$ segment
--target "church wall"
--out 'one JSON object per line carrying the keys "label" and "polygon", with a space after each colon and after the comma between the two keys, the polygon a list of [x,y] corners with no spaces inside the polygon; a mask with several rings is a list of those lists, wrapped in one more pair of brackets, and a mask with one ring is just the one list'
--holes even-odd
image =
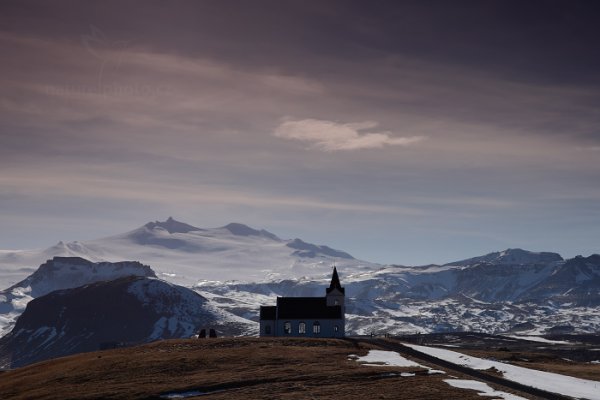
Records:
{"label": "church wall", "polygon": [[[325,303],[328,307],[341,306],[341,318],[331,319],[260,319],[260,328],[259,335],[262,337],[311,337],[320,338],[345,337],[345,295],[343,287],[342,288],[335,267],[330,286],[326,290]],[[279,308],[279,297],[276,307],[271,307],[261,308],[260,316],[266,318],[276,318],[280,315]],[[315,321],[319,323],[320,330],[316,333],[313,328]],[[310,315],[309,309],[302,313],[295,313],[287,315]],[[321,309],[311,315],[325,315]],[[304,331],[300,333],[300,323],[304,323]],[[290,330],[286,329],[286,323],[290,323]],[[318,302],[319,307],[323,307],[322,303]],[[316,304],[312,300],[309,304]],[[281,313],[285,316],[285,311]],[[340,315],[336,313],[333,315]]]}
{"label": "church wall", "polygon": [[[313,337],[318,338],[345,337],[344,319],[321,319],[317,320],[313,319],[305,319],[303,320],[276,320],[276,336],[283,337]],[[320,325],[320,332],[317,334],[313,332],[313,324],[318,321]],[[301,322],[305,322],[306,330],[305,334],[299,333],[299,325]],[[285,333],[285,322],[291,322],[291,333]],[[336,332],[334,326],[338,327]],[[261,336],[264,331],[261,329]]]}
{"label": "church wall", "polygon": [[276,336],[275,331],[276,333],[276,327],[275,325],[276,321],[272,320],[260,320],[259,332],[259,336],[263,337],[267,337]]}

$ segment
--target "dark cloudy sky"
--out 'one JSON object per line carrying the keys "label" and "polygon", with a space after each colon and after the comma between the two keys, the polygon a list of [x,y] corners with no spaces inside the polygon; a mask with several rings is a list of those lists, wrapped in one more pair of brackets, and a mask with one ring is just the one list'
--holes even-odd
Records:
{"label": "dark cloudy sky", "polygon": [[330,245],[371,261],[412,264],[449,261],[511,247],[560,252],[564,256],[600,252],[600,4],[595,1],[145,1],[4,1],[0,7],[0,248],[46,247],[60,240],[86,240],[132,229],[150,220],[172,217],[198,226],[214,228],[235,220],[282,235]]}

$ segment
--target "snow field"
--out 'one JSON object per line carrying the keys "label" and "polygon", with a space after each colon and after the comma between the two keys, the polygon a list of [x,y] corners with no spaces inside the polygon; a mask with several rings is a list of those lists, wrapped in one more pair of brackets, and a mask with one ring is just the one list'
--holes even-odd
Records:
{"label": "snow field", "polygon": [[[417,367],[429,370],[429,374],[445,374],[445,372],[432,369],[405,358],[396,352],[391,351],[371,350],[367,355],[361,357],[354,355],[349,355],[349,359],[359,362],[366,366],[386,366],[409,367]],[[496,391],[485,383],[473,380],[449,379],[443,381],[453,387],[465,389],[477,390],[481,396],[499,398],[507,400],[524,400],[523,397],[500,391]],[[403,377],[411,377],[416,375],[413,373],[407,373],[403,372],[398,376]]]}
{"label": "snow field", "polygon": [[600,400],[600,382],[572,377],[559,374],[530,369],[500,362],[483,359],[466,355],[453,351],[445,349],[416,345],[405,343],[405,345],[423,353],[460,365],[479,370],[486,370],[491,368],[495,368],[502,373],[504,378],[516,382],[550,392],[557,393],[577,398],[581,398],[591,400]]}
{"label": "snow field", "polygon": [[[356,361],[366,366],[386,366],[409,367],[415,367],[427,370],[429,375],[436,374],[445,374],[445,371],[436,370],[426,366],[424,366],[413,361],[406,359],[396,352],[390,351],[374,350],[370,350],[368,354],[365,356],[360,357],[356,355],[349,355],[348,358]],[[414,376],[414,374],[408,374],[402,375],[400,376]]]}
{"label": "snow field", "polygon": [[453,387],[464,389],[469,389],[474,390],[478,392],[480,396],[499,398],[507,400],[526,400],[525,398],[512,394],[505,392],[495,390],[485,383],[473,380],[451,379],[443,380]]}

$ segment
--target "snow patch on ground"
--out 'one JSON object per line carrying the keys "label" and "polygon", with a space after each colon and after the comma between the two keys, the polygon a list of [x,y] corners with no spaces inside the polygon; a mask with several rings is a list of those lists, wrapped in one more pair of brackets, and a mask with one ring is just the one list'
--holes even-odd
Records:
{"label": "snow patch on ground", "polygon": [[479,392],[480,397],[481,396],[499,398],[509,400],[525,400],[525,398],[508,393],[500,391],[495,390],[485,383],[473,380],[451,379],[445,379],[444,381],[448,384],[453,387],[464,389],[470,389]]}
{"label": "snow patch on ground", "polygon": [[[444,371],[432,369],[402,357],[399,353],[391,351],[374,350],[370,350],[368,354],[365,356],[360,357],[356,355],[349,355],[348,358],[356,361],[366,366],[386,366],[409,367],[415,367],[425,369],[429,375],[440,374],[445,374]],[[403,376],[414,376],[414,374],[406,375],[400,375]]]}
{"label": "snow patch on ground", "polygon": [[543,338],[544,337],[525,335],[508,335],[505,337],[507,337],[535,342],[554,344],[572,344],[572,342],[567,341],[551,340]]}
{"label": "snow patch on ground", "polygon": [[400,356],[397,352],[377,350],[370,350],[368,354],[365,356],[360,357],[355,355],[350,355],[349,358],[354,359],[358,362],[368,366],[387,366],[410,367],[418,367],[426,369],[428,368],[426,367]]}
{"label": "snow patch on ground", "polygon": [[584,398],[590,400],[600,400],[600,382],[572,377],[563,375],[520,367],[500,362],[487,360],[475,357],[468,356],[457,352],[445,349],[422,346],[405,343],[405,345],[419,351],[450,362],[479,370],[486,370],[491,368],[495,368],[502,373],[504,378],[526,385],[547,391],[577,398]]}

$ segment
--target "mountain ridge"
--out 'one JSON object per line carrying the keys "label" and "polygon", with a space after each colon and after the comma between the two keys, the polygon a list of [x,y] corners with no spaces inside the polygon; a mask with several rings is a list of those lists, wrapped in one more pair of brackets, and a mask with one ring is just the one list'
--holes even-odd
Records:
{"label": "mountain ridge", "polygon": [[[600,319],[587,309],[600,310],[600,260],[597,255],[564,260],[558,253],[508,249],[443,265],[411,266],[387,266],[355,259],[348,253],[325,246],[308,243],[300,239],[282,239],[269,232],[238,223],[232,223],[219,228],[202,229],[170,218],[166,220],[145,224],[131,231],[101,239],[79,242],[60,243],[55,247],[94,261],[99,258],[117,261],[125,259],[139,260],[151,266],[156,276],[169,282],[191,288],[208,299],[218,308],[246,320],[257,321],[259,305],[272,303],[274,296],[320,296],[331,275],[331,266],[336,265],[348,295],[348,332],[359,333],[381,330],[397,333],[412,331],[479,330],[491,333],[508,331],[515,326],[534,326],[537,333],[559,326],[571,326],[583,332],[600,330]],[[26,284],[7,295],[0,292],[0,305],[17,302],[22,310],[32,297]],[[13,320],[18,313],[0,313],[0,323]]]}
{"label": "mountain ridge", "polygon": [[149,229],[153,229],[157,227],[162,228],[166,230],[170,233],[187,233],[193,231],[200,231],[204,229],[195,227],[191,225],[178,221],[174,220],[171,216],[166,221],[162,222],[157,220],[157,221],[147,223],[143,226]]}
{"label": "mountain ridge", "polygon": [[507,265],[556,262],[564,261],[563,257],[560,254],[552,252],[534,252],[517,248],[509,248],[502,251],[488,253],[484,255],[444,264],[445,266],[462,265],[471,265],[479,263],[489,263],[497,265]]}
{"label": "mountain ridge", "polygon": [[83,352],[98,350],[105,346],[115,346],[122,343],[130,345],[151,342],[159,339],[188,338],[202,328],[213,328],[226,335],[239,335],[248,331],[249,322],[214,308],[206,298],[191,290],[155,278],[139,276],[127,276],[112,280],[96,282],[73,288],[58,290],[32,300],[17,321],[13,330],[0,339],[0,358],[4,363],[1,367],[15,368],[47,359]]}
{"label": "mountain ridge", "polygon": [[103,262],[95,263],[79,257],[55,257],[38,266],[40,267],[26,278],[6,289],[0,291],[0,336],[4,335],[11,329],[19,315],[25,310],[27,304],[33,299],[58,290],[73,288],[96,282],[116,279],[129,276],[156,277],[154,271],[148,266],[138,262],[124,261],[115,263]]}
{"label": "mountain ridge", "polygon": [[169,218],[165,221],[149,222],[131,231],[102,238],[84,241],[64,242],[43,250],[32,250],[16,252],[0,251],[0,268],[0,287],[7,287],[16,282],[6,281],[21,274],[19,281],[31,273],[31,268],[55,256],[66,256],[79,257],[96,262],[102,261],[117,262],[123,260],[136,260],[152,266],[159,277],[184,285],[190,286],[201,280],[236,280],[255,281],[305,276],[326,275],[331,264],[357,268],[364,267],[368,269],[379,265],[352,258],[348,253],[323,245],[316,245],[296,239],[292,240],[283,239],[264,229],[255,229],[241,223],[233,222],[219,228],[201,228]]}

